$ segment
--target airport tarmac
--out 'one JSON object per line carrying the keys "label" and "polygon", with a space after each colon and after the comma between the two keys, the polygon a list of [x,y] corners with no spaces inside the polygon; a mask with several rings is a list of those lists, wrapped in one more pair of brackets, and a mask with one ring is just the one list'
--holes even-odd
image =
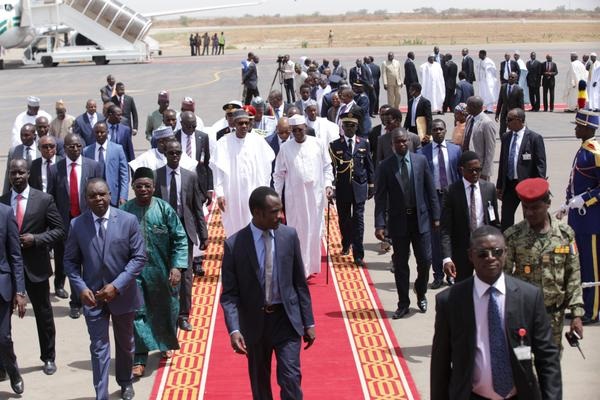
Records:
{"label": "airport tarmac", "polygon": [[[106,74],[112,74],[126,85],[126,91],[135,98],[140,118],[140,133],[133,139],[137,153],[149,148],[144,133],[146,116],[156,108],[156,97],[159,90],[170,90],[172,107],[178,109],[183,96],[191,96],[196,100],[197,112],[208,126],[223,116],[221,107],[226,101],[240,98],[240,63],[248,50],[229,51],[225,56],[193,57],[186,56],[187,48],[175,49],[147,64],[111,64],[107,66],[83,65],[62,65],[56,68],[28,67],[15,68],[12,63],[0,75],[3,90],[0,94],[0,125],[5,133],[0,138],[0,176],[4,176],[11,129],[15,116],[26,109],[26,96],[33,95],[40,96],[43,109],[53,114],[55,100],[63,99],[70,114],[76,116],[82,113],[87,99],[92,98],[100,102],[99,89],[104,85]],[[57,373],[50,378],[42,373],[33,314],[30,304],[24,320],[13,319],[13,336],[17,355],[25,383],[24,399],[91,399],[94,395],[88,348],[89,344],[84,319],[73,320],[68,317],[68,301],[52,297],[57,328]],[[580,144],[574,137],[574,113],[527,113],[527,127],[545,136],[548,165],[548,176],[554,196],[552,210],[557,209],[564,197],[572,160]],[[422,399],[429,399],[429,369],[430,347],[433,334],[435,291],[428,291],[429,311],[423,315],[412,309],[409,317],[390,322]],[[587,359],[583,360],[576,349],[565,348],[562,359],[563,369],[564,398],[599,399],[595,384],[600,366],[600,325],[585,327],[582,347]],[[289,53],[294,60],[304,55],[318,59],[337,57],[349,69],[357,57],[372,55],[379,64],[389,51],[394,51],[397,58],[403,62],[407,51],[414,50],[417,64],[423,63],[432,46],[414,47],[333,49],[301,49],[257,51],[261,59],[258,66],[260,91],[265,98],[275,74],[277,54]],[[488,44],[468,46],[474,59],[479,48],[488,48],[488,55],[499,65],[504,53],[519,49],[525,60],[532,49],[542,61],[547,52],[553,55],[559,71],[556,84],[556,102],[561,104],[569,52],[574,51],[580,54],[597,50],[597,43],[535,44],[492,45]],[[368,268],[387,315],[391,316],[396,307],[396,297],[392,274],[388,271],[390,254],[379,254],[378,243],[373,234],[373,201],[367,204],[365,240]],[[139,399],[148,399],[153,383],[153,375],[148,375],[134,386]],[[19,398],[10,391],[8,382],[1,382],[0,399]],[[459,62],[460,46],[447,46],[441,52],[451,52]],[[154,372],[159,358],[155,354],[150,360],[147,371]],[[118,387],[112,378],[111,387],[112,398],[118,398]],[[452,127],[452,115],[446,114],[442,118]],[[405,91],[402,89],[402,105],[406,104]],[[380,103],[385,103],[385,93],[382,89]],[[280,87],[276,75],[275,87]],[[413,266],[411,279],[416,274]]]}

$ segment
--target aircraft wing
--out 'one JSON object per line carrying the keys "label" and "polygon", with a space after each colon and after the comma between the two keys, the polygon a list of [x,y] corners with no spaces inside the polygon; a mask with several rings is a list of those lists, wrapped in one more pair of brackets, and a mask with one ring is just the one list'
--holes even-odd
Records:
{"label": "aircraft wing", "polygon": [[221,5],[203,7],[199,8],[185,9],[144,13],[142,15],[149,18],[154,17],[166,16],[171,15],[188,14],[215,10],[220,9],[241,7],[252,6],[263,4],[267,1],[265,0],[260,0],[258,1],[241,3]]}

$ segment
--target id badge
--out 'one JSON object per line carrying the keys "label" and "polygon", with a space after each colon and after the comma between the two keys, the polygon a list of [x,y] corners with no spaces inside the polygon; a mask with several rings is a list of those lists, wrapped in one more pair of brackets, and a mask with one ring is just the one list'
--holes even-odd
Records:
{"label": "id badge", "polygon": [[532,347],[528,346],[521,345],[514,348],[513,349],[514,352],[516,357],[519,361],[531,360],[532,359],[531,354],[531,348]]}
{"label": "id badge", "polygon": [[522,159],[525,161],[530,161],[532,157],[530,153],[525,153],[522,155]]}
{"label": "id badge", "polygon": [[489,221],[495,221],[496,219],[494,208],[490,202],[488,202],[487,212],[488,212]]}

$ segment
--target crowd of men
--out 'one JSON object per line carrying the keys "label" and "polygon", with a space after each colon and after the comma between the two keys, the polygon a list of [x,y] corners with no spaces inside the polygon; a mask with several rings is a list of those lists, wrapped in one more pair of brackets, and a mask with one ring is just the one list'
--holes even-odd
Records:
{"label": "crowd of men", "polygon": [[203,35],[191,33],[189,39],[190,55],[193,56],[216,55],[225,55],[225,37],[222,31],[219,36],[216,32],[211,36],[207,31]]}
{"label": "crowd of men", "polygon": [[[437,46],[420,67],[410,51],[403,66],[391,51],[379,66],[372,57],[358,58],[348,71],[337,58],[319,63],[305,57],[295,64],[287,54],[278,61],[284,92],[271,89],[265,101],[258,92],[257,57],[252,51],[242,63],[243,102],[234,99],[223,104],[224,117],[208,127],[196,113],[195,99],[185,96],[178,111],[172,108],[168,90],[158,92],[156,109],[148,114],[145,130],[150,149],[136,156],[131,140],[140,127],[135,100],[125,92],[125,85],[109,75],[100,91],[102,110],[89,98],[81,115],[70,116],[63,101],[56,101],[56,118],[40,109],[39,97],[27,97],[27,110],[15,117],[1,203],[5,280],[0,282],[0,359],[15,393],[24,391],[10,337],[10,314],[14,300],[22,317],[28,295],[35,314],[44,374],[55,374],[55,332],[49,282],[52,273],[55,296],[70,300],[70,318],[85,317],[90,337],[94,385],[98,399],[108,399],[109,323],[112,319],[116,350],[116,379],[124,399],[134,398],[133,379],[143,377],[149,352],[157,350],[167,359],[179,348],[176,330],[194,330],[189,318],[194,275],[203,276],[202,254],[210,240],[204,216],[209,206],[218,207],[227,239],[224,252],[222,304],[234,352],[247,355],[254,398],[270,398],[270,353],[278,356],[278,369],[288,374],[280,383],[288,398],[301,398],[299,354],[301,338],[311,346],[316,337],[307,282],[321,271],[321,246],[325,209],[335,202],[341,234],[341,254],[364,268],[364,215],[366,201],[374,199],[375,234],[384,250],[394,249],[391,262],[399,301],[392,319],[405,318],[411,305],[409,259],[412,247],[418,274],[413,286],[419,311],[428,312],[427,290],[453,286],[438,297],[433,365],[444,372],[467,363],[477,379],[465,383],[443,373],[446,381],[431,392],[434,399],[468,390],[477,398],[507,398],[536,390],[524,385],[517,371],[511,377],[506,341],[492,337],[493,328],[516,324],[496,314],[513,300],[511,290],[522,289],[528,309],[539,321],[520,337],[520,346],[532,345],[536,364],[547,361],[548,373],[538,376],[542,391],[556,393],[558,356],[565,313],[572,320],[569,335],[583,336],[583,324],[598,322],[599,287],[582,289],[580,283],[597,281],[600,208],[600,144],[593,139],[600,122],[600,63],[593,52],[582,64],[573,53],[566,93],[569,111],[575,111],[575,136],[581,140],[558,217],[568,215],[568,225],[549,214],[550,190],[546,178],[547,160],[543,137],[526,125],[526,111],[539,112],[539,88],[543,87],[544,111],[554,111],[554,78],[558,72],[550,54],[540,63],[532,52],[527,63],[507,53],[498,70],[484,49],[475,62],[463,48],[460,72],[451,54],[442,54]],[[464,293],[478,295],[474,325],[491,327],[465,343],[456,339],[466,322],[444,308]],[[504,376],[497,375],[493,359],[454,359],[458,347],[475,345],[478,351],[499,353]],[[449,110],[455,113],[451,139],[445,122],[437,116]],[[497,137],[501,147],[496,183],[491,183]],[[407,112],[400,111],[401,89],[406,86]],[[515,225],[514,213],[521,203],[525,220]],[[379,106],[381,80],[389,103]],[[199,54],[199,42],[191,35],[192,55]],[[512,275],[539,287],[541,291],[504,275]],[[382,124],[372,127],[374,116],[379,115]],[[65,289],[66,276],[70,280],[71,296]],[[489,312],[479,313],[483,301]],[[499,340],[505,347],[491,348]]]}

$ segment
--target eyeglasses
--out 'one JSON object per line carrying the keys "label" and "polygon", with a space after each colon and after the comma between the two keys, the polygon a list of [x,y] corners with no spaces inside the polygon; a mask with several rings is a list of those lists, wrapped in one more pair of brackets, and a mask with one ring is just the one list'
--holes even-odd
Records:
{"label": "eyeglasses", "polygon": [[481,173],[482,169],[483,168],[465,168],[464,170],[472,174],[476,174]]}
{"label": "eyeglasses", "polygon": [[506,120],[508,122],[510,122],[514,120],[519,120],[520,122],[520,118],[516,117],[507,117]]}
{"label": "eyeglasses", "polygon": [[80,144],[67,144],[69,145],[64,145],[65,148],[72,149],[80,148],[83,146]]}
{"label": "eyeglasses", "polygon": [[56,147],[56,145],[52,144],[43,144],[45,145],[40,145],[40,148],[45,149],[52,149]]}
{"label": "eyeglasses", "polygon": [[182,151],[168,151],[167,154],[168,155],[174,156],[177,155],[181,155],[182,153]]}
{"label": "eyeglasses", "polygon": [[483,259],[490,257],[497,258],[501,257],[504,254],[505,250],[504,248],[489,248],[485,249],[479,249],[475,250],[475,253],[478,258]]}

